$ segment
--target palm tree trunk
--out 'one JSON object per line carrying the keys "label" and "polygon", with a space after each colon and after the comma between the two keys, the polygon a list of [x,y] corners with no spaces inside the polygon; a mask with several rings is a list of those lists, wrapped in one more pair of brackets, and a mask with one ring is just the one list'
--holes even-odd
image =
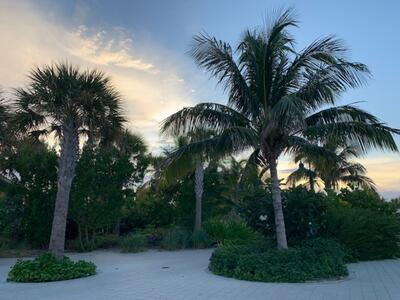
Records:
{"label": "palm tree trunk", "polygon": [[314,192],[315,192],[315,187],[314,176],[312,175],[311,174],[309,179],[310,183],[310,190]]}
{"label": "palm tree trunk", "polygon": [[195,173],[195,195],[196,199],[195,212],[195,220],[194,231],[200,231],[202,226],[202,200],[204,185],[204,171],[203,164],[201,163],[196,166]]}
{"label": "palm tree trunk", "polygon": [[314,192],[315,192],[315,185],[314,174],[312,173],[311,164],[309,164],[309,169],[310,177],[309,175],[310,186],[310,190]]}
{"label": "palm tree trunk", "polygon": [[278,249],[288,249],[286,234],[284,218],[282,205],[281,190],[279,184],[277,169],[277,163],[275,159],[269,162],[271,178],[272,201],[273,201],[274,212],[276,232],[277,244]]}
{"label": "palm tree trunk", "polygon": [[58,173],[57,192],[54,212],[51,235],[50,240],[49,249],[57,258],[62,258],[64,253],[66,224],[68,211],[69,197],[72,183],[75,173],[75,169],[78,157],[79,146],[78,133],[74,122],[70,121],[64,125],[62,129],[61,150],[58,166]]}

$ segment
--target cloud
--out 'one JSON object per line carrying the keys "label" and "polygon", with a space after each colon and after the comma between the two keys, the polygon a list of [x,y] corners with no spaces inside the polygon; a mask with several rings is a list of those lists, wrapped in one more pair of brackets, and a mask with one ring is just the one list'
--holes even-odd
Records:
{"label": "cloud", "polygon": [[[23,1],[6,2],[2,1],[0,5],[0,35],[2,42],[0,49],[0,56],[3,64],[0,70],[0,83],[4,89],[17,87],[23,85],[27,82],[27,74],[32,67],[63,61],[67,61],[78,64],[83,67],[97,68],[106,72],[111,78],[112,82],[121,93],[124,99],[123,104],[129,121],[128,127],[144,135],[153,150],[158,148],[160,143],[158,133],[161,120],[184,106],[188,106],[193,104],[191,89],[187,87],[179,72],[179,67],[175,64],[166,62],[162,64],[153,62],[162,61],[163,51],[156,48],[148,49],[139,48],[136,44],[132,33],[121,27],[109,28],[90,28],[83,24],[74,28],[60,23],[52,13],[38,9],[32,3]],[[152,53],[146,57],[139,55],[139,53]]]}
{"label": "cloud", "polygon": [[129,33],[121,28],[113,28],[112,32],[102,31],[90,31],[86,26],[81,25],[72,35],[75,39],[71,48],[69,48],[69,52],[73,55],[97,65],[107,66],[111,65],[119,67],[130,68],[141,71],[149,71],[158,72],[151,63],[146,62],[139,58],[137,58],[132,54],[133,50],[133,39],[129,37]]}

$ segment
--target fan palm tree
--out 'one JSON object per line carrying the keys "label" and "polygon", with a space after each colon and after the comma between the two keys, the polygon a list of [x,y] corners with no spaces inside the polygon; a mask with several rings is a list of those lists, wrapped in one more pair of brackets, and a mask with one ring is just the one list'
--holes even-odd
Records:
{"label": "fan palm tree", "polygon": [[58,164],[58,170],[57,193],[49,249],[53,253],[58,257],[62,257],[64,250],[66,222],[68,210],[69,198],[72,181],[75,175],[75,169],[79,154],[79,137],[83,134],[90,132],[89,138],[104,132],[108,134],[120,130],[123,122],[120,106],[120,96],[111,85],[109,78],[99,71],[82,71],[68,64],[57,64],[33,69],[29,75],[30,83],[27,88],[16,89],[16,112],[15,119],[20,131],[25,132],[37,137],[55,132],[60,142],[60,156]]}
{"label": "fan palm tree", "polygon": [[163,121],[161,131],[173,134],[182,134],[198,129],[212,129],[216,136],[200,141],[191,143],[177,150],[174,154],[176,163],[198,151],[211,160],[247,150],[253,151],[248,161],[269,169],[271,178],[271,187],[275,217],[277,245],[279,249],[287,249],[287,242],[277,166],[280,155],[286,153],[295,153],[308,149],[329,155],[329,151],[310,141],[323,140],[334,136],[338,142],[352,140],[364,151],[374,147],[398,151],[392,134],[400,132],[383,124],[374,116],[354,106],[333,106],[337,97],[349,88],[361,86],[370,72],[364,64],[350,61],[346,58],[347,51],[341,40],[331,36],[317,40],[298,53],[294,47],[294,38],[289,34],[288,29],[298,24],[291,10],[286,10],[279,15],[266,30],[247,30],[243,35],[235,52],[229,44],[206,34],[195,35],[191,53],[198,65],[208,71],[224,88],[229,96],[227,105],[212,103],[202,103],[192,107],[184,108]]}
{"label": "fan palm tree", "polygon": [[326,190],[337,189],[342,185],[354,186],[356,187],[375,190],[375,184],[372,179],[366,176],[366,169],[362,164],[353,162],[351,160],[360,156],[360,149],[353,145],[341,147],[336,142],[330,142],[323,147],[325,147],[338,155],[336,159],[327,160],[325,157],[319,157],[312,154],[314,153],[299,153],[296,158],[296,161],[305,161],[310,167],[306,168],[302,162],[299,164],[299,168],[288,176],[287,183],[290,184],[295,184],[300,181],[309,179],[311,187],[316,178],[320,178],[324,184]]}

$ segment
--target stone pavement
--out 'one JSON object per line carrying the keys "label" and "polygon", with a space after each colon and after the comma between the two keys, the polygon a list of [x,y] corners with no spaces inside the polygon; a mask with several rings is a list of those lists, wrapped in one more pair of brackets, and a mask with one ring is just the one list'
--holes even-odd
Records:
{"label": "stone pavement", "polygon": [[306,300],[317,299],[385,299],[400,300],[400,260],[390,260],[367,262],[349,265],[350,277],[343,280],[298,284],[283,284],[250,282],[216,276],[208,271],[207,266],[212,250],[186,250],[170,252],[152,251],[134,254],[124,254],[114,251],[98,251],[90,253],[69,255],[74,259],[83,259],[90,260],[96,263],[98,267],[98,275],[86,278],[60,282],[42,283],[6,283],[6,276],[10,266],[14,263],[16,259],[0,259],[0,300],[79,300],[106,300],[167,299],[172,300],[187,299],[235,299],[239,300],[268,299],[302,299]]}

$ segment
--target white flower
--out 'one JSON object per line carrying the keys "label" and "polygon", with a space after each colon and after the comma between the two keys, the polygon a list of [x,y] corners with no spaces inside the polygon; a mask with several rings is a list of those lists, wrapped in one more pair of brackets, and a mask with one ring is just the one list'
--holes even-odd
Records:
{"label": "white flower", "polygon": [[260,215],[259,218],[260,221],[266,221],[267,219],[267,215]]}

